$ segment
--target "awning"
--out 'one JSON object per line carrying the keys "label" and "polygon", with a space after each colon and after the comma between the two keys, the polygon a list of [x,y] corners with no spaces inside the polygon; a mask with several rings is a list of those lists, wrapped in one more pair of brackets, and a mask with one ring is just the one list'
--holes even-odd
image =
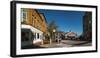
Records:
{"label": "awning", "polygon": [[30,29],[32,32],[41,33],[43,34],[43,32],[39,30],[38,29],[33,27],[33,26],[22,24],[21,27],[22,28]]}

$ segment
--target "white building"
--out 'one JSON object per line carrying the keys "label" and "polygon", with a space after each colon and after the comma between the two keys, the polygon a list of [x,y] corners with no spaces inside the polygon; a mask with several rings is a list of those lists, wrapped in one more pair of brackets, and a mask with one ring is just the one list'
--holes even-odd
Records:
{"label": "white building", "polygon": [[[21,27],[21,29],[28,29],[32,32],[34,37],[28,39],[30,39],[30,41],[33,41],[33,44],[40,42],[44,41],[43,40],[43,32],[29,25],[22,24]],[[29,36],[30,36],[30,35],[29,34]]]}
{"label": "white building", "polygon": [[69,32],[65,33],[65,38],[68,39],[75,39],[77,36],[78,35],[74,32]]}

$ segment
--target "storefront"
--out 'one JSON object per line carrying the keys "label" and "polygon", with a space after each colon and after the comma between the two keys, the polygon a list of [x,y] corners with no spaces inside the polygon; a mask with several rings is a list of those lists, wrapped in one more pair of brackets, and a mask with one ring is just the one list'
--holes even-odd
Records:
{"label": "storefront", "polygon": [[22,40],[21,38],[22,42],[22,43],[24,46],[26,41],[27,43],[26,44],[28,44],[28,43],[31,44],[31,43],[34,44],[40,42],[44,41],[43,40],[43,32],[29,25],[27,25],[23,24],[21,27],[21,31],[22,37],[21,36]]}

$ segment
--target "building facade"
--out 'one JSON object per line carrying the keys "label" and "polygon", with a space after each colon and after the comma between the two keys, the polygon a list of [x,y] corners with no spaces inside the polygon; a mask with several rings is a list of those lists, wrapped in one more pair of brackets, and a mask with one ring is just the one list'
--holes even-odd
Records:
{"label": "building facade", "polygon": [[77,36],[78,35],[74,32],[69,31],[71,32],[66,32],[65,34],[65,38],[68,39],[76,39]]}
{"label": "building facade", "polygon": [[[33,41],[33,44],[36,43],[43,41],[44,38],[45,40],[45,35],[47,31],[47,23],[45,18],[43,14],[39,13],[38,11],[34,9],[22,8],[21,9],[21,25],[22,27],[21,28],[22,30],[25,29],[23,30],[28,29],[33,33],[31,33],[32,37],[27,38],[31,40],[29,41]],[[28,33],[27,32],[25,33],[25,31],[21,32],[22,34],[22,37],[29,37],[27,36],[29,36]],[[28,35],[24,36],[26,35],[23,36],[23,34],[26,34]],[[24,39],[25,39],[25,38],[21,38]],[[27,41],[26,40],[26,42],[27,42]]]}
{"label": "building facade", "polygon": [[92,12],[86,12],[83,18],[83,39],[86,40],[92,40]]}

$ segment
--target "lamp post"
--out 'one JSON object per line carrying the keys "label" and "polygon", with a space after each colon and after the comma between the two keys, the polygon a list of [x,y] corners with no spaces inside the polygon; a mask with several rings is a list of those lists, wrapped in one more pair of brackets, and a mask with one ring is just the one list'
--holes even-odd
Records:
{"label": "lamp post", "polygon": [[55,40],[55,35],[56,30],[54,29],[53,30],[53,34],[54,36],[53,36]]}
{"label": "lamp post", "polygon": [[[57,31],[54,29],[52,30],[52,33],[50,38],[50,46],[52,44],[52,39],[53,39],[53,37],[55,37],[54,33]],[[50,36],[50,33],[47,34]],[[54,35],[54,36],[53,35]]]}
{"label": "lamp post", "polygon": [[50,35],[49,31],[48,33],[48,37],[50,42],[49,42],[51,46],[52,41]]}

